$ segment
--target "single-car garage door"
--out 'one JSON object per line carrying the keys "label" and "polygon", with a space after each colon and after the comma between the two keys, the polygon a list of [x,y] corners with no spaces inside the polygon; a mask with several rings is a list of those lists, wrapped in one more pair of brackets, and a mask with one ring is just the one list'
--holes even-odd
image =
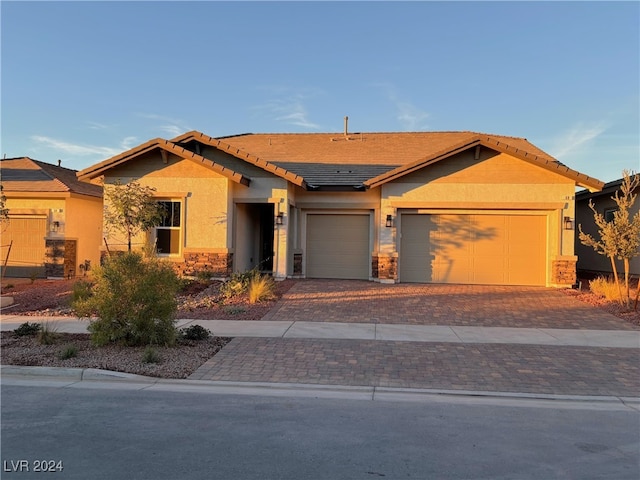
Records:
{"label": "single-car garage door", "polygon": [[480,214],[476,215],[454,214],[401,214],[400,278],[401,282],[418,282],[509,285],[545,285],[546,271],[546,217],[542,215],[532,215]]}
{"label": "single-car garage door", "polygon": [[6,270],[2,273],[7,277],[45,277],[44,263],[45,255],[46,217],[22,216],[10,216],[7,224],[3,226],[2,236],[1,261],[3,266],[9,253]]}
{"label": "single-car garage door", "polygon": [[307,214],[306,267],[306,277],[311,278],[368,279],[370,258],[369,232],[370,218],[369,214]]}

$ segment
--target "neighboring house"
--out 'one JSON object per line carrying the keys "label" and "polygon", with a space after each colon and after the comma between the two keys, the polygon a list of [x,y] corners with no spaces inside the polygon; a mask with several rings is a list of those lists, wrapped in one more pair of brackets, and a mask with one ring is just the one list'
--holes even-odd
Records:
{"label": "neighboring house", "polygon": [[256,267],[280,279],[287,277],[364,279],[385,282],[422,282],[513,285],[567,286],[575,283],[574,233],[573,229],[575,185],[598,191],[604,183],[566,167],[525,139],[468,132],[349,133],[346,128],[344,133],[304,134],[246,134],[215,139],[193,130],[171,140],[154,139],[77,173],[81,180],[104,181],[106,189],[116,181],[135,181],[157,188],[157,197],[173,214],[149,236],[161,255],[173,260],[183,273],[190,274],[208,269],[222,276]]}
{"label": "neighboring house", "polygon": [[10,220],[2,224],[1,241],[1,261],[3,266],[7,262],[3,275],[10,277],[65,278],[77,276],[84,273],[86,262],[93,266],[99,264],[102,233],[102,187],[77,180],[77,171],[35,160],[26,157],[0,160],[1,178]]}
{"label": "neighboring house", "polygon": [[[597,212],[603,215],[609,221],[618,207],[612,197],[621,188],[622,178],[605,184],[601,191],[593,192],[586,190],[581,191],[576,194],[576,225],[580,225],[585,233],[591,234],[594,239],[599,240],[598,228],[594,221],[594,214],[588,203],[592,202]],[[609,257],[599,254],[592,247],[581,244],[578,234],[578,227],[576,227],[576,236],[575,247],[578,258],[577,268],[580,273],[589,276],[601,274],[612,274],[613,270]],[[630,262],[630,274],[635,275],[640,275],[640,256],[636,256]],[[633,207],[630,211],[631,219],[640,209],[640,198],[637,198]],[[616,260],[616,267],[619,274],[624,274],[623,260]],[[640,195],[640,186],[633,192]]]}

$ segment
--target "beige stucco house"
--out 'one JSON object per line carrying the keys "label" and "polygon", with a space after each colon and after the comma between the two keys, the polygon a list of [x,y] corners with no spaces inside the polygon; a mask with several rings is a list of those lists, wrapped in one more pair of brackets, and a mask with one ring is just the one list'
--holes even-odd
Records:
{"label": "beige stucco house", "polygon": [[85,273],[86,265],[97,265],[100,259],[100,247],[102,235],[102,187],[77,180],[77,171],[39,161],[26,157],[4,159],[0,160],[1,178],[10,220],[2,223],[0,243],[2,247],[0,251],[2,265],[7,264],[2,274],[8,277],[63,278],[78,276]]}
{"label": "beige stucco house", "polygon": [[385,282],[427,282],[477,284],[564,286],[575,283],[576,258],[574,250],[574,193],[577,185],[597,192],[604,183],[568,168],[524,139],[467,132],[351,133],[346,130],[341,133],[307,134],[246,134],[215,139],[194,130],[171,140],[154,139],[79,172],[79,180],[104,181],[106,189],[116,181],[136,181],[156,188],[158,200],[164,202],[170,215],[148,238],[156,243],[159,254],[173,260],[185,274],[208,269],[222,275],[257,267],[280,279],[287,277],[364,279]]}
{"label": "beige stucco house", "polygon": [[[579,191],[576,195],[576,225],[581,226],[584,232],[592,235],[595,239],[599,239],[598,228],[594,221],[594,214],[589,205],[589,201],[593,203],[595,210],[607,219],[611,218],[618,207],[612,198],[622,185],[622,178],[614,181],[606,183],[600,191],[592,192],[585,190]],[[601,274],[605,275],[613,273],[610,259],[603,255],[599,254],[591,247],[582,244],[577,234],[576,236],[576,253],[578,257],[577,269],[587,277]],[[636,256],[630,261],[629,270],[631,275],[640,275],[640,256]],[[640,200],[637,199],[633,207],[630,211],[630,217],[636,215],[640,209]],[[619,274],[623,274],[624,269],[622,260],[616,260],[616,267]],[[633,192],[640,195],[640,187]]]}

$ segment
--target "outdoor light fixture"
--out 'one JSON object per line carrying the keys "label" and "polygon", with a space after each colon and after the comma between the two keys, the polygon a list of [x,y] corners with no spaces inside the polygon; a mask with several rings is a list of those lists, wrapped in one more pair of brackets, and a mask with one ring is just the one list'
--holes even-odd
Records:
{"label": "outdoor light fixture", "polygon": [[393,227],[393,216],[391,215],[387,215],[386,218],[386,222],[385,224],[387,228],[389,228]]}
{"label": "outdoor light fixture", "polygon": [[51,231],[55,233],[56,232],[58,232],[60,226],[60,222],[58,221],[53,221],[51,225]]}
{"label": "outdoor light fixture", "polygon": [[571,218],[567,216],[565,216],[564,219],[564,226],[565,230],[572,230],[573,228],[573,222]]}
{"label": "outdoor light fixture", "polygon": [[275,220],[276,225],[283,225],[283,220],[284,214],[281,212],[279,212],[276,217]]}

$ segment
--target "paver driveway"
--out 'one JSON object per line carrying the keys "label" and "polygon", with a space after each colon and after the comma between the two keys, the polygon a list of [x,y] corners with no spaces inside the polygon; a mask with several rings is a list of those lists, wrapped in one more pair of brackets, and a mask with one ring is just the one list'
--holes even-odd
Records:
{"label": "paver driveway", "polygon": [[[543,394],[639,396],[640,392],[640,348],[615,348],[518,344],[467,344],[375,340],[286,338],[247,338],[237,337],[196,371],[190,378],[200,380],[292,383],[532,393]],[[627,322],[554,289],[526,287],[403,284],[387,285],[361,281],[325,280],[298,281],[263,320],[423,325],[610,330],[640,330]]]}
{"label": "paver driveway", "polygon": [[539,287],[488,286],[468,285],[422,284],[383,284],[365,281],[343,280],[299,280],[263,320],[337,322],[423,325],[446,325],[533,328],[559,328],[605,330],[633,330],[638,328],[612,315],[579,301],[556,289]]}

